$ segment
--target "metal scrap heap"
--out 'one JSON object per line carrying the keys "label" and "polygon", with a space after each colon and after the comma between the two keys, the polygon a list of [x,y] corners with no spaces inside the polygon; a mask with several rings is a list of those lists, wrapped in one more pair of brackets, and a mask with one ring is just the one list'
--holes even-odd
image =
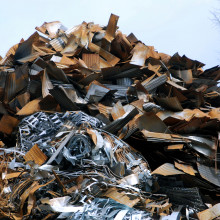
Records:
{"label": "metal scrap heap", "polygon": [[86,219],[130,219],[134,220],[149,219],[171,220],[188,219],[210,220],[220,216],[220,159],[219,155],[220,141],[220,88],[218,84],[220,77],[220,67],[216,66],[210,69],[203,70],[204,63],[181,56],[177,53],[172,56],[155,51],[154,46],[147,46],[135,37],[133,33],[127,36],[118,30],[117,24],[119,17],[111,13],[108,25],[104,26],[85,22],[68,30],[60,21],[45,23],[39,27],[35,27],[37,31],[27,39],[11,47],[4,58],[0,58],[0,204],[0,218],[5,219]]}

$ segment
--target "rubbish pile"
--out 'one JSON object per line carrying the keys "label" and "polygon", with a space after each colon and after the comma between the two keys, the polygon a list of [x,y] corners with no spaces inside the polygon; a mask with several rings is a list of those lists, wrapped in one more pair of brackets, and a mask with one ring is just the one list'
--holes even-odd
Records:
{"label": "rubbish pile", "polygon": [[220,214],[220,158],[219,154],[220,140],[220,88],[218,84],[220,77],[220,66],[203,71],[204,63],[181,56],[177,53],[172,56],[155,51],[154,46],[147,46],[135,37],[133,33],[127,36],[117,29],[118,16],[111,14],[108,25],[104,26],[85,22],[68,30],[58,21],[46,23],[36,28],[36,32],[27,39],[10,48],[5,57],[0,59],[0,174],[0,217],[6,219],[131,219],[160,219],[164,220],[185,219],[197,219],[204,220],[217,218]]}

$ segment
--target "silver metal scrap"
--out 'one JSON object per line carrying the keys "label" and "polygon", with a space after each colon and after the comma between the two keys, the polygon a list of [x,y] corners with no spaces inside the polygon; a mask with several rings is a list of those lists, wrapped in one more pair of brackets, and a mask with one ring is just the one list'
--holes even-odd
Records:
{"label": "silver metal scrap", "polygon": [[65,113],[60,113],[48,114],[44,112],[38,112],[30,116],[25,117],[19,124],[19,137],[22,150],[27,151],[35,144],[44,148],[47,148],[48,142],[52,140],[57,132],[61,127],[67,120],[72,122],[76,126],[80,126],[83,124],[87,124],[92,127],[96,127],[99,128],[105,125],[99,120],[80,111],[70,111]]}

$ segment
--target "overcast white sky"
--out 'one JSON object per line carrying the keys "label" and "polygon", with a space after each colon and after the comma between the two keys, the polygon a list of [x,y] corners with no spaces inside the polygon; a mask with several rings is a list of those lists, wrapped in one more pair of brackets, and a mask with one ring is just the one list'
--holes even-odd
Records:
{"label": "overcast white sky", "polygon": [[120,30],[127,35],[131,32],[135,34],[137,38],[146,44],[154,46],[157,51],[166,53],[172,56],[176,51],[181,55],[185,55],[192,59],[196,59],[206,64],[205,69],[220,64],[220,24],[218,28],[214,23],[213,24],[211,10],[220,9],[220,1],[216,0],[113,0],[109,1],[101,0],[30,0],[0,0],[0,22],[1,26],[0,43],[0,55],[4,56],[8,49],[13,45],[19,42],[21,38],[27,39],[35,30],[35,26],[39,26],[45,21],[49,22],[59,20],[68,28],[79,24],[84,21],[88,22],[92,21],[101,25],[107,25],[110,14],[113,13],[120,16],[118,24]]}

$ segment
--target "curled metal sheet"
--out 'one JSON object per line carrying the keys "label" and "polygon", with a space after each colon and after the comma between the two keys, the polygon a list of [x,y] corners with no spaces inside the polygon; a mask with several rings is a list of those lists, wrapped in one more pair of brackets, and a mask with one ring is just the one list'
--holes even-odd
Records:
{"label": "curled metal sheet", "polygon": [[91,146],[90,141],[86,136],[78,134],[72,136],[68,143],[66,147],[64,147],[63,152],[63,156],[74,165],[76,160],[79,160],[89,155],[91,151]]}

